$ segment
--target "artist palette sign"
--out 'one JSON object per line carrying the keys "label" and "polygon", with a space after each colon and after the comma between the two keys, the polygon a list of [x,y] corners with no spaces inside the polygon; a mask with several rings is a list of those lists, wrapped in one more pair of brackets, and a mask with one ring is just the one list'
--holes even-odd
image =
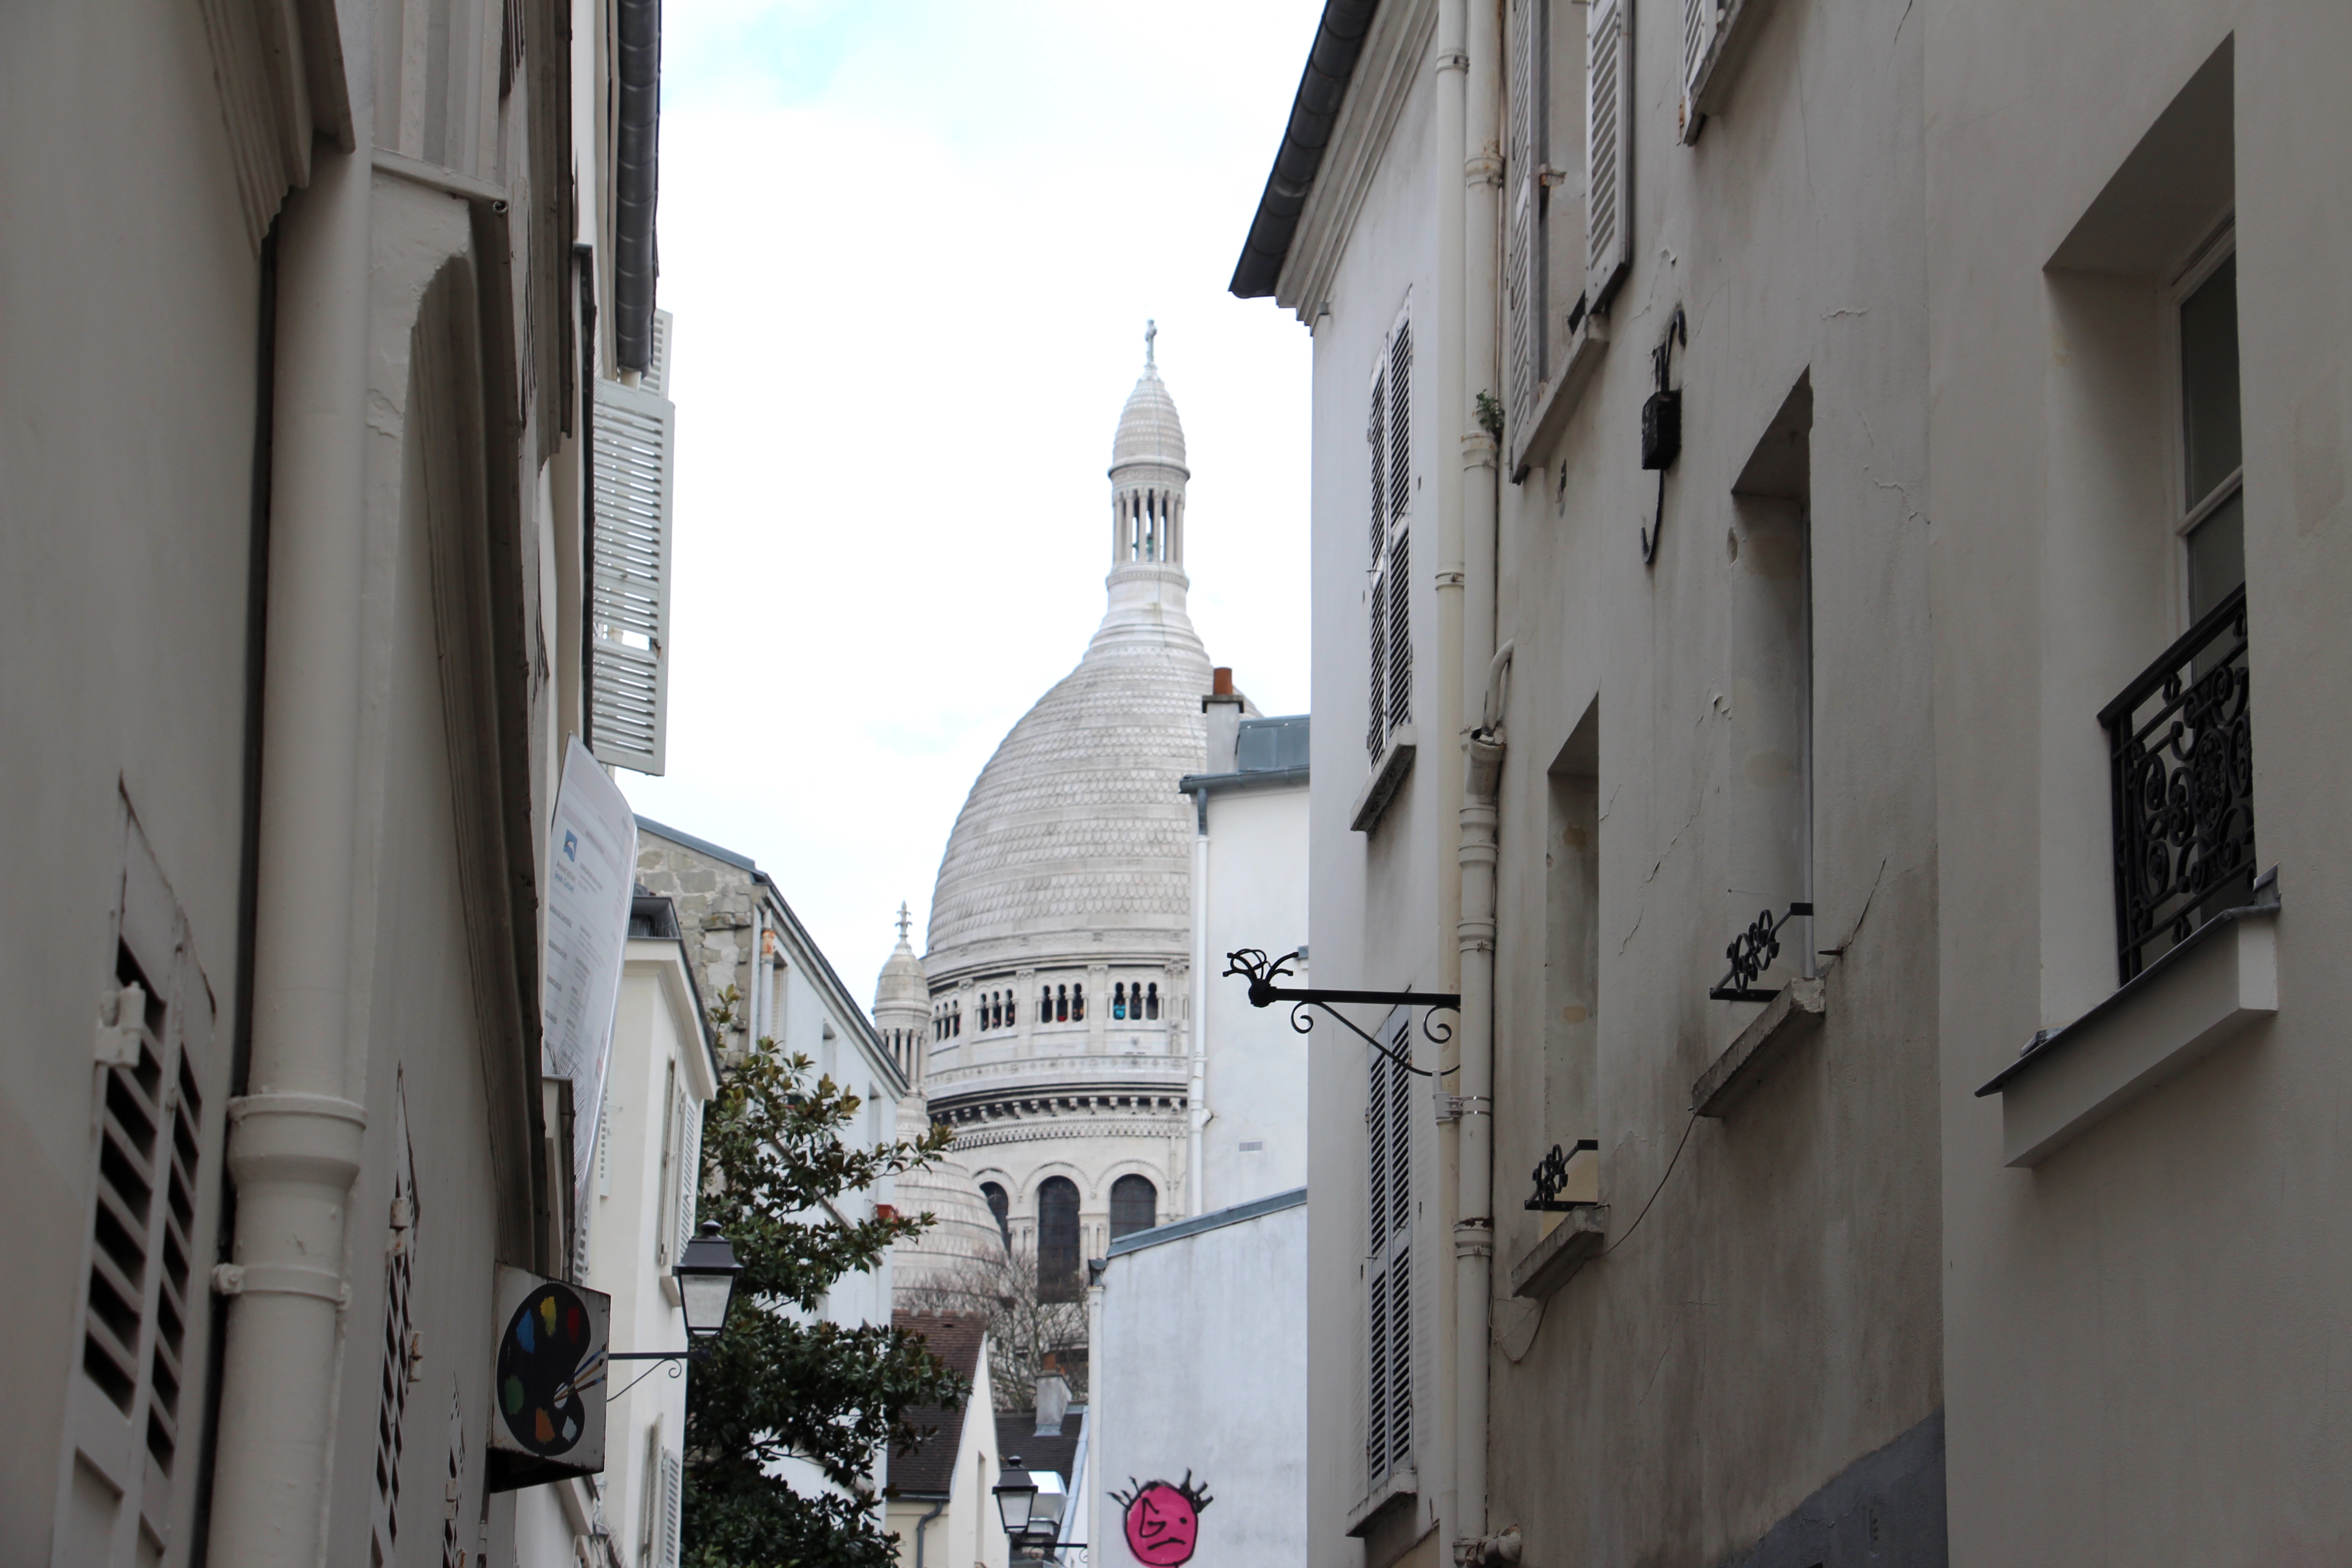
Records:
{"label": "artist palette sign", "polygon": [[499,1269],[489,1447],[495,1490],[533,1485],[568,1476],[597,1473],[604,1468],[607,1356],[609,1348],[610,1296],[509,1267]]}

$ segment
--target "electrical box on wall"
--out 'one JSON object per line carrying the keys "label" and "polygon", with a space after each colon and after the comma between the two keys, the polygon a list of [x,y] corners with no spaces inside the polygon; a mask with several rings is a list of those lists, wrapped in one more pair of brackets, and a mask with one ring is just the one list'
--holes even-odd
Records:
{"label": "electrical box on wall", "polygon": [[603,1471],[604,1465],[610,1309],[609,1295],[504,1266],[499,1269],[488,1466],[489,1490],[504,1490]]}
{"label": "electrical box on wall", "polygon": [[1642,467],[1646,470],[1662,470],[1671,467],[1679,456],[1682,430],[1680,389],[1661,389],[1653,393],[1643,405],[1641,419]]}

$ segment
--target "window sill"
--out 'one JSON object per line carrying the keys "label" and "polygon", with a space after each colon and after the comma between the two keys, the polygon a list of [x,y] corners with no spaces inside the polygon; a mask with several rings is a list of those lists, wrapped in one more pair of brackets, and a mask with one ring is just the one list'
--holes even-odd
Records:
{"label": "window sill", "polygon": [[1417,1500],[1417,1476],[1412,1468],[1396,1468],[1367,1497],[1349,1510],[1346,1518],[1344,1534],[1360,1539],[1368,1534],[1393,1510],[1401,1506],[1409,1507]]}
{"label": "window sill", "polygon": [[2018,1060],[1976,1092],[2001,1096],[2006,1165],[2036,1167],[2085,1131],[2185,1071],[2278,1010],[2275,924],[2279,910],[2273,871],[2256,884],[2257,902],[2218,915],[2074,1023],[2036,1037]]}
{"label": "window sill", "polygon": [[1417,750],[1415,734],[1412,725],[1399,725],[1391,735],[1386,750],[1370,774],[1351,810],[1351,830],[1368,834],[1376,826],[1412,768]]}
{"label": "window sill", "polygon": [[1559,1224],[1512,1267],[1509,1278],[1512,1296],[1538,1301],[1549,1297],[1567,1283],[1584,1264],[1599,1253],[1605,1240],[1610,1210],[1606,1205],[1594,1205],[1566,1211]]}
{"label": "window sill", "polygon": [[1743,1030],[1695,1084],[1690,1097],[1693,1114],[1711,1118],[1726,1117],[1759,1085],[1794,1046],[1811,1035],[1822,1021],[1826,1004],[1826,977],[1790,981]]}
{"label": "window sill", "polygon": [[1706,58],[1701,63],[1683,111],[1680,141],[1695,143],[1706,119],[1720,112],[1743,60],[1751,50],[1771,7],[1771,0],[1721,0],[1722,12]]}
{"label": "window sill", "polygon": [[1549,452],[1592,377],[1608,342],[1607,318],[1602,312],[1588,311],[1567,346],[1560,372],[1544,385],[1524,431],[1511,444],[1508,470],[1513,484],[1523,483],[1538,455]]}

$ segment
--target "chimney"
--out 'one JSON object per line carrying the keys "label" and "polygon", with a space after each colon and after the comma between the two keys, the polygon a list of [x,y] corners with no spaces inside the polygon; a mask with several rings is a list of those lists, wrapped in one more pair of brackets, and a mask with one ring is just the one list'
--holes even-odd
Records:
{"label": "chimney", "polygon": [[1064,1417],[1070,1402],[1068,1383],[1059,1373],[1045,1373],[1039,1376],[1036,1385],[1036,1418],[1035,1436],[1058,1436],[1062,1432]]}
{"label": "chimney", "polygon": [[1215,667],[1213,671],[1213,691],[1202,699],[1202,712],[1208,716],[1204,772],[1212,776],[1236,772],[1239,723],[1244,700],[1235,691],[1231,667]]}

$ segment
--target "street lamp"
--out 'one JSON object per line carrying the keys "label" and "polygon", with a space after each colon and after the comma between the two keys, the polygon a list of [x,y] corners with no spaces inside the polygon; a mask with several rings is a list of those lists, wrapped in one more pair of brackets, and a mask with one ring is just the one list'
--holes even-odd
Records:
{"label": "street lamp", "polygon": [[716,1222],[704,1222],[698,1235],[688,1243],[672,1271],[679,1285],[682,1311],[690,1338],[709,1339],[723,1330],[738,1278],[744,1271]]}
{"label": "street lamp", "polygon": [[1016,1542],[1027,1532],[1033,1509],[1040,1489],[1034,1479],[1023,1468],[1019,1455],[1007,1456],[998,1484],[992,1489],[1004,1531]]}

